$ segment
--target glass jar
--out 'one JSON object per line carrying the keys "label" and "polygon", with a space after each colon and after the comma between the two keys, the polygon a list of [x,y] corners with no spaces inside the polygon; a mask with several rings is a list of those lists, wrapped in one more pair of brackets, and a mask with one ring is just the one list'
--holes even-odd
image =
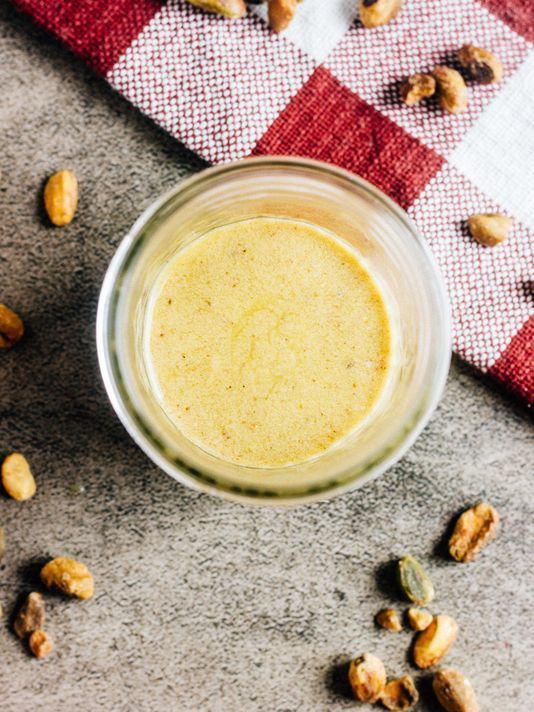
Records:
{"label": "glass jar", "polygon": [[[235,500],[276,505],[322,500],[361,485],[385,471],[410,447],[436,407],[444,386],[450,362],[450,314],[444,286],[428,249],[405,212],[368,182],[332,166],[304,159],[264,157],[208,169],[179,184],[145,211],[122,242],[110,264],[101,290],[97,322],[97,341],[100,366],[111,404],[133,439],[161,469],[188,486]],[[149,296],[160,271],[178,251],[212,229],[239,220],[260,216],[283,217],[306,221],[329,231],[350,244],[380,286],[389,309],[394,337],[392,367],[387,391],[367,419],[354,432],[317,457],[302,463],[279,468],[253,468],[224,461],[186,438],[165,414],[150,384],[145,356],[147,339],[145,326]]]}

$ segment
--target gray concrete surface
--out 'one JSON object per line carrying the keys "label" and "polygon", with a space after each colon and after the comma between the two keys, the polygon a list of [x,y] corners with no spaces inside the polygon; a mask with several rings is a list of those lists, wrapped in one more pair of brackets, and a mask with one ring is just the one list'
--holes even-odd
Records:
{"label": "gray concrete surface", "polygon": [[[403,607],[390,583],[388,562],[407,551],[419,556],[431,571],[438,593],[431,610],[447,612],[457,618],[461,634],[447,661],[468,673],[477,690],[483,711],[526,712],[533,710],[534,498],[532,425],[526,413],[462,365],[454,363],[442,403],[424,434],[405,458],[377,482],[335,501],[288,511],[250,509],[187,491],[155,468],[129,439],[108,405],[97,370],[93,333],[98,290],[105,268],[122,235],[144,207],[183,176],[201,167],[201,163],[143,118],[67,54],[4,4],[0,10],[1,62],[0,299],[22,313],[29,334],[15,350],[0,356],[0,451],[22,450],[31,461],[39,486],[36,497],[23,505],[0,496],[0,524],[5,527],[8,549],[0,568],[0,598],[7,613],[0,625],[0,708],[2,712],[95,711],[333,712],[359,707],[346,697],[342,667],[353,654],[368,650],[380,654],[392,675],[410,670],[423,680],[421,710],[435,710],[427,677],[410,668],[406,653],[411,636],[376,630],[372,617],[385,603]],[[47,628],[56,640],[56,650],[42,663],[30,657],[10,630],[9,619],[20,593],[34,589],[39,562],[52,555],[72,555],[85,561],[95,573],[97,595],[86,603],[48,596]],[[443,559],[438,545],[451,517],[463,507],[482,498],[492,501],[504,517],[500,537],[477,562],[466,567]],[[39,190],[46,175],[63,165],[75,168],[82,187],[77,220],[64,231],[47,228],[40,213]]]}

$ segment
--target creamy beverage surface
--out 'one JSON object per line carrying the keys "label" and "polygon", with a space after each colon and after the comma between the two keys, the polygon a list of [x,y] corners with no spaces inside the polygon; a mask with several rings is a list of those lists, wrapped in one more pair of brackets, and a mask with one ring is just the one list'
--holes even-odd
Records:
{"label": "creamy beverage surface", "polygon": [[163,409],[183,434],[205,450],[237,464],[260,467],[275,467],[301,462],[318,455],[349,434],[369,414],[383,390],[390,367],[391,333],[386,305],[373,278],[348,247],[317,227],[303,222],[272,218],[254,218],[214,229],[178,253],[163,269],[155,287],[149,311],[148,359],[149,369]]}

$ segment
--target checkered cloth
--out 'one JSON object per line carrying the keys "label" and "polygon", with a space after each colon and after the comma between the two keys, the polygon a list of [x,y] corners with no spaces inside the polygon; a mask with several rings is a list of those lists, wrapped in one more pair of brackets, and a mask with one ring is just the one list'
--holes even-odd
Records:
{"label": "checkered cloth", "polygon": [[[204,12],[180,0],[12,0],[108,80],[111,85],[165,129],[212,164],[259,154],[294,154],[328,161],[361,175],[387,193],[410,214],[431,247],[447,283],[452,305],[455,352],[506,386],[531,405],[534,401],[534,311],[532,297],[534,250],[534,0],[407,0],[397,19],[382,28],[364,29],[357,17],[357,0],[304,0],[288,30],[278,37],[267,28],[265,5],[252,5],[246,18],[233,22]],[[500,85],[471,86],[469,110],[458,116],[447,115],[430,102],[409,108],[398,102],[398,80],[406,75],[431,69],[436,63],[454,64],[454,51],[466,42],[492,50],[504,63],[504,80]],[[467,233],[465,218],[474,212],[505,212],[516,218],[509,241],[495,249],[480,247]]]}

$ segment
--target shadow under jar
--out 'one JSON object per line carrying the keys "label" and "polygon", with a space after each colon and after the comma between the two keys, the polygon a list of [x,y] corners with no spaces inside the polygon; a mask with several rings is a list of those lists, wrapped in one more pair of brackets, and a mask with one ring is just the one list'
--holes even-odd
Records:
{"label": "shadow under jar", "polygon": [[[294,504],[326,498],[354,488],[379,475],[401,457],[426,424],[442,393],[450,362],[450,316],[445,290],[435,265],[420,235],[405,213],[376,188],[361,179],[329,165],[303,159],[263,157],[205,170],[164,195],[140,217],[115,254],[102,285],[97,320],[97,341],[100,366],[108,395],[116,412],[133,439],[159,467],[179,481],[194,488],[236,500],[274,505]],[[391,330],[391,357],[387,382],[375,406],[354,430],[320,454],[303,462],[277,467],[251,467],[224,460],[184,435],[177,423],[169,418],[155,389],[147,355],[149,312],[153,291],[164,269],[182,250],[215,228],[258,217],[298,220],[318,227],[346,245],[373,277],[386,304]]]}

